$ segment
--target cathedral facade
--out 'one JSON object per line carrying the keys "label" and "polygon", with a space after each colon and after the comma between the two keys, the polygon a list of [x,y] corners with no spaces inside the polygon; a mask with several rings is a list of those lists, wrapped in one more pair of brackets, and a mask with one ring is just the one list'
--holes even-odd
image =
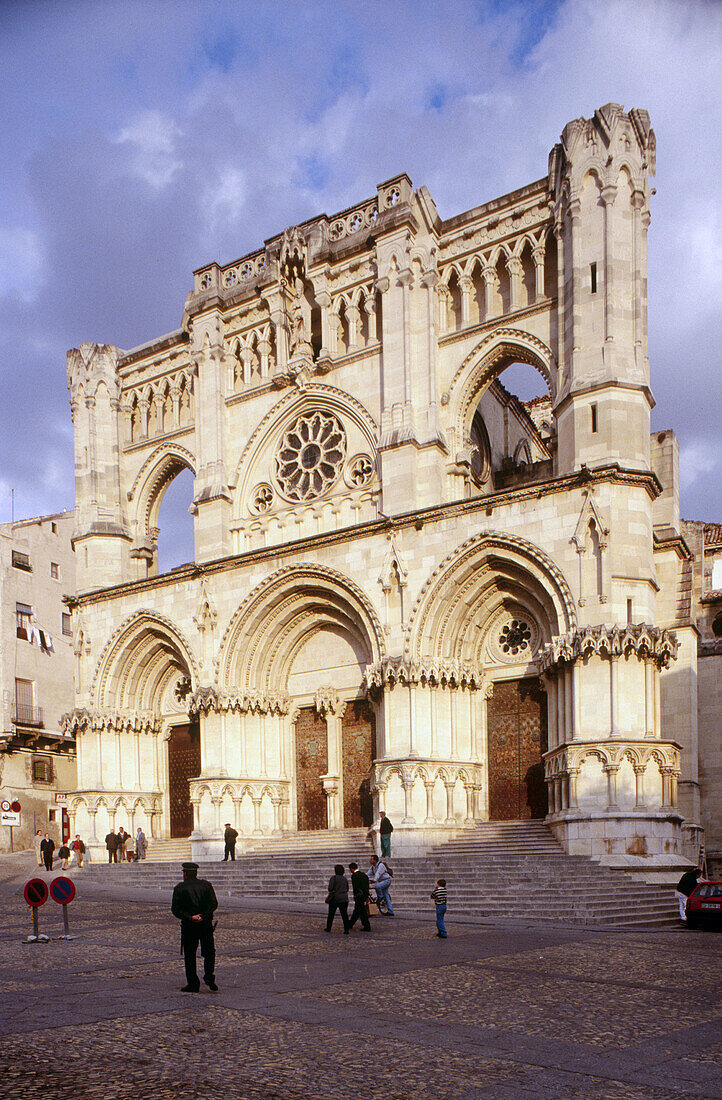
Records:
{"label": "cathedral facade", "polygon": [[[96,842],[119,823],[159,837],[190,836],[195,856],[216,854],[225,821],[246,837],[369,824],[380,808],[394,820],[397,849],[411,851],[481,820],[546,818],[567,851],[653,867],[674,863],[701,833],[696,697],[697,628],[679,592],[689,554],[680,527],[674,434],[650,434],[651,406],[646,317],[646,246],[655,141],[647,113],[611,104],[566,126],[542,179],[445,221],[427,190],[400,174],[356,206],[288,229],[239,261],[197,269],[179,330],[127,352],[108,345],[84,344],[68,354],[68,379],[75,431],[77,598],[73,611],[76,703],[65,722],[78,738],[78,788],[69,801],[74,829]],[[158,575],[158,513],[165,489],[186,468],[194,474],[195,562]],[[500,375],[518,362],[538,371],[547,395],[525,403],[508,392]]]}

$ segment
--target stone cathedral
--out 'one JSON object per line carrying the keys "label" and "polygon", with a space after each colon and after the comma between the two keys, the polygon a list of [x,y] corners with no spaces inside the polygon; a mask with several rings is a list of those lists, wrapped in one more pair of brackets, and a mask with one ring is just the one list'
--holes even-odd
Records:
{"label": "stone cathedral", "polygon": [[[671,430],[650,435],[651,392],[647,349],[646,258],[655,139],[647,112],[610,104],[565,126],[542,179],[444,221],[427,189],[399,174],[351,208],[290,227],[241,260],[197,269],[179,329],[130,351],[88,342],[68,353],[68,380],[75,432],[77,596],[73,608],[76,702],[65,722],[78,738],[78,788],[69,799],[73,829],[99,844],[109,827],[143,828],[154,838],[190,837],[195,857],[217,857],[225,821],[244,837],[368,825],[382,808],[394,821],[396,852],[414,852],[484,820],[546,819],[565,850],[616,863],[662,869],[693,848],[720,801],[700,799],[699,625],[689,611],[690,550],[679,517],[676,440]],[[170,481],[187,468],[194,476],[195,562],[158,574],[158,510]],[[504,386],[503,372],[514,363],[534,367],[546,394],[525,403]],[[709,629],[708,645],[719,677],[719,645]]]}

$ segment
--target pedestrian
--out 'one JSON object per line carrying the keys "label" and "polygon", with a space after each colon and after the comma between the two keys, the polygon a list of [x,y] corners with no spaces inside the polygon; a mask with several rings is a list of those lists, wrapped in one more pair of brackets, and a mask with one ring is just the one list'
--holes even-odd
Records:
{"label": "pedestrian", "polygon": [[436,910],[437,937],[441,938],[447,938],[448,934],[445,927],[444,918],[447,908],[447,899],[446,880],[442,878],[437,881],[436,886],[430,897],[435,902]]}
{"label": "pedestrian", "polygon": [[358,869],[358,865],[353,862],[348,865],[351,873],[351,884],[354,900],[354,908],[348,923],[349,930],[353,927],[357,920],[361,921],[363,931],[369,932],[371,928],[367,912],[367,904],[370,892],[368,875]]}
{"label": "pedestrian", "polygon": [[345,935],[349,935],[348,904],[349,885],[344,873],[344,865],[336,864],[334,870],[334,875],[329,879],[326,901],[328,905],[328,914],[325,931],[330,933],[337,908],[341,915]]}
{"label": "pedestrian", "polygon": [[371,864],[369,868],[368,875],[370,883],[376,891],[377,897],[385,903],[387,914],[392,917],[395,916],[390,897],[389,891],[389,887],[391,883],[391,875],[390,870],[384,862],[374,855],[371,858]]}
{"label": "pedestrian", "polygon": [[381,858],[390,857],[391,853],[391,834],[393,831],[393,825],[383,810],[380,814],[379,832],[380,838]]}
{"label": "pedestrian", "polygon": [[40,846],[42,856],[45,868],[48,871],[52,871],[53,855],[55,844],[48,833],[45,834]]}
{"label": "pedestrian", "polygon": [[61,869],[63,870],[67,869],[68,862],[71,854],[70,849],[65,841],[58,849],[58,857],[61,861]]}
{"label": "pedestrian", "polygon": [[147,842],[146,836],[141,827],[138,827],[135,838],[135,856],[137,861],[146,860]]}
{"label": "pedestrian", "polygon": [[41,850],[41,846],[43,839],[43,835],[42,830],[38,829],[36,832],[34,839],[34,844],[37,866],[42,867],[44,862]]}
{"label": "pedestrian", "polygon": [[83,862],[83,858],[85,854],[85,846],[78,833],[71,845],[72,850],[75,852],[75,856],[78,863],[78,867],[82,869]]}
{"label": "pedestrian", "polygon": [[225,823],[224,842],[225,845],[223,862],[228,861],[229,857],[231,861],[235,861],[235,846],[238,833],[229,823]]}
{"label": "pedestrian", "polygon": [[117,835],[112,830],[106,835],[105,840],[106,848],[108,852],[108,863],[117,863],[117,848],[118,844]]}
{"label": "pedestrian", "polygon": [[676,896],[679,906],[680,919],[684,922],[687,920],[686,911],[687,900],[699,883],[701,874],[700,869],[695,867],[686,871],[681,877],[676,888]]}
{"label": "pedestrian", "polygon": [[215,952],[213,915],[218,906],[216,895],[211,883],[197,877],[198,865],[193,862],[182,863],[183,881],[175,886],[171,906],[172,913],[181,923],[181,941],[187,984],[181,988],[182,992],[199,992],[200,985],[196,967],[196,954],[199,944],[204,963],[204,983],[213,993],[218,990],[215,978]]}
{"label": "pedestrian", "polygon": [[129,837],[129,834],[125,831],[122,825],[117,832],[116,862],[123,863],[126,857],[126,844]]}

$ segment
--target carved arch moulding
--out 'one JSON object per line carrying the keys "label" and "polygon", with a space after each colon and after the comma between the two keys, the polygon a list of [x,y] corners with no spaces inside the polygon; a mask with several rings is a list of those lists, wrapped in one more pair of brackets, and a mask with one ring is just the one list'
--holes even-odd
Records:
{"label": "carved arch moulding", "polygon": [[316,383],[288,391],[265,415],[251,435],[239,459],[234,480],[235,500],[234,516],[240,517],[244,512],[244,506],[256,480],[263,482],[267,481],[267,471],[255,472],[256,460],[269,443],[280,441],[283,434],[299,415],[313,411],[323,413],[336,418],[348,429],[349,424],[354,425],[362,437],[371,458],[375,461],[379,435],[379,427],[371,414],[362,403],[350,395],[332,386]]}
{"label": "carved arch moulding", "polygon": [[304,589],[312,590],[311,606],[323,617],[323,604],[319,603],[325,591],[328,597],[329,609],[340,607],[356,622],[358,630],[364,634],[374,661],[380,660],[385,654],[384,630],[378,614],[365,592],[349,577],[337,570],[308,563],[283,567],[258,584],[237,609],[226,628],[218,651],[216,684],[219,691],[233,693],[237,692],[244,698],[249,691],[259,690],[264,697],[268,693],[257,684],[248,682],[238,685],[232,683],[233,671],[238,655],[238,646],[244,631],[251,625],[252,633],[244,647],[244,679],[250,675],[253,658],[261,639],[268,629],[276,630],[270,610],[287,596],[304,597]]}
{"label": "carved arch moulding", "polygon": [[199,674],[197,659],[192,647],[176,624],[164,615],[150,609],[140,609],[129,616],[121,623],[104,646],[96,666],[90,693],[91,702],[101,705],[110,677],[118,671],[118,663],[122,661],[128,645],[133,638],[140,638],[146,631],[155,630],[163,635],[171,648],[175,648],[181,661],[187,668],[191,676],[192,684],[198,684]]}
{"label": "carved arch moulding", "polygon": [[507,366],[514,362],[526,363],[538,371],[548,387],[554,406],[557,389],[557,366],[552,352],[541,340],[531,334],[515,328],[502,328],[489,333],[465,358],[457,370],[446,394],[442,395],[442,403],[449,406],[449,423],[454,427],[457,437],[457,442],[461,445],[469,434],[474,413],[484,391]]}

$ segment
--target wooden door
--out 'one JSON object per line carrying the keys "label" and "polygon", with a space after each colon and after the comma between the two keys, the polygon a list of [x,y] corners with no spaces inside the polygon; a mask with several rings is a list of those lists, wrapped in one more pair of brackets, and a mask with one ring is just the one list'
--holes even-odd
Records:
{"label": "wooden door", "polygon": [[357,700],[348,703],[342,721],[343,811],[345,827],[371,826],[373,822],[373,806],[370,790],[369,771],[375,757],[376,749],[375,718],[372,708],[366,700]]}
{"label": "wooden door", "polygon": [[296,737],[296,770],[297,826],[299,830],[310,830],[327,828],[326,797],[323,790],[321,776],[328,773],[327,729],[325,720],[317,714],[314,707],[305,707],[300,709],[295,725]]}
{"label": "wooden door", "polygon": [[168,764],[170,807],[170,827],[171,837],[188,837],[193,830],[193,812],[190,800],[189,779],[197,777],[201,769],[200,734],[199,725],[195,724],[173,727],[168,744]]}
{"label": "wooden door", "polygon": [[489,815],[491,820],[514,820],[545,817],[547,811],[547,795],[542,754],[547,748],[547,727],[546,696],[537,678],[516,681],[496,682],[487,709],[489,792]]}

